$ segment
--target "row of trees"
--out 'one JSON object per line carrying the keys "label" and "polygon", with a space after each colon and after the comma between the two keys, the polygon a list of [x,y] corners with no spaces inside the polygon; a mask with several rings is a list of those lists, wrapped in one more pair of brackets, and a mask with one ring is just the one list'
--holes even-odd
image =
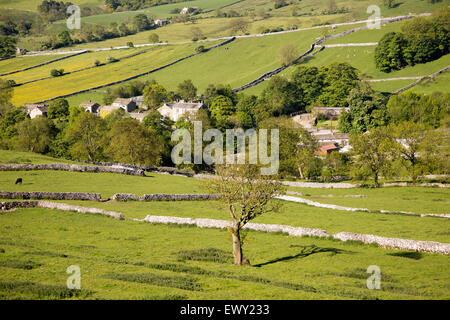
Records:
{"label": "row of trees", "polygon": [[185,2],[187,0],[105,0],[106,7],[112,11],[120,11],[137,10],[154,6],[158,6],[161,5],[181,2]]}
{"label": "row of trees", "polygon": [[418,17],[405,22],[402,26],[402,32],[391,32],[384,35],[375,50],[375,60],[377,68],[384,72],[389,72],[393,70],[398,70],[406,66],[429,62],[439,58],[449,52],[450,38],[449,34],[450,26],[448,22],[450,19],[450,8],[446,7],[436,11],[430,18]]}
{"label": "row of trees", "polygon": [[81,29],[72,31],[70,32],[67,30],[61,32],[57,35],[52,35],[45,38],[41,43],[41,49],[52,49],[83,43],[97,41],[125,36],[137,33],[145,30],[149,30],[155,28],[153,19],[144,14],[136,14],[129,24],[124,23],[118,24],[114,21],[108,26],[97,24],[82,24]]}
{"label": "row of trees", "polygon": [[365,132],[374,128],[391,124],[398,124],[402,122],[409,121],[421,124],[429,128],[433,128],[448,127],[450,120],[450,95],[437,92],[430,95],[418,94],[411,92],[398,95],[393,95],[389,99],[378,92],[376,92],[366,83],[361,83],[350,92],[347,101],[349,108],[348,112],[344,111],[339,115],[339,131],[347,133],[358,133]]}

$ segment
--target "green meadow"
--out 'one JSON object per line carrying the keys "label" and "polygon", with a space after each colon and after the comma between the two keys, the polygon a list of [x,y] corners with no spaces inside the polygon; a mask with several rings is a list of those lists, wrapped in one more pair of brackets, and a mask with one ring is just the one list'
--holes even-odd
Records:
{"label": "green meadow", "polygon": [[[122,212],[126,219],[122,221],[102,216],[37,208],[23,209],[0,213],[0,299],[298,299],[449,299],[450,294],[448,270],[449,258],[441,255],[386,249],[354,242],[345,242],[307,237],[293,237],[280,233],[246,232],[245,254],[252,263],[252,267],[237,267],[232,264],[231,249],[232,245],[228,231],[184,226],[150,224],[130,219],[154,215],[200,218],[229,219],[227,211],[218,201],[189,201],[119,202],[111,200],[105,202],[83,201],[62,201],[71,204]],[[390,237],[446,242],[450,241],[448,219],[405,215],[341,211],[307,206],[302,204],[283,201],[282,210],[258,217],[254,222],[280,224],[323,229],[331,234],[343,231],[372,234]],[[205,193],[201,181],[194,178],[148,173],[146,178],[119,174],[52,171],[14,171],[0,173],[0,191],[58,191],[99,192],[105,199],[118,192],[141,194],[150,193]],[[393,187],[378,189],[361,188],[345,189],[289,188],[303,193],[303,197],[320,202],[379,209],[378,204],[384,204],[382,209],[446,213],[449,190],[436,188]],[[66,162],[48,157],[24,152],[0,151],[0,163],[45,163]],[[366,288],[367,268],[370,264],[379,266],[382,273],[381,290],[370,290]],[[80,266],[81,273],[81,290],[71,291],[66,288],[67,268],[72,265]],[[14,185],[16,177],[23,177],[22,185]],[[349,198],[345,195],[364,195],[364,198]]]}
{"label": "green meadow", "polygon": [[[449,299],[448,257],[438,255],[414,253],[383,249],[371,246],[320,239],[291,237],[281,234],[254,232],[247,233],[247,245],[243,248],[253,267],[237,267],[231,264],[231,244],[226,230],[204,229],[166,225],[155,225],[128,220],[120,221],[100,216],[40,209],[28,209],[0,214],[0,299],[223,299],[227,300],[240,299]],[[381,290],[370,290],[366,288],[367,267],[374,264],[380,267],[382,275]],[[67,275],[66,270],[71,265],[79,266],[81,273],[81,291],[71,291],[66,288]]]}
{"label": "green meadow", "polygon": [[184,46],[168,46],[161,49],[149,52],[127,59],[90,69],[56,78],[48,79],[16,87],[14,91],[13,103],[19,105],[28,102],[42,101],[57,96],[67,94],[92,87],[106,84],[115,81],[121,80],[153,69],[195,52],[196,45],[186,45]]}

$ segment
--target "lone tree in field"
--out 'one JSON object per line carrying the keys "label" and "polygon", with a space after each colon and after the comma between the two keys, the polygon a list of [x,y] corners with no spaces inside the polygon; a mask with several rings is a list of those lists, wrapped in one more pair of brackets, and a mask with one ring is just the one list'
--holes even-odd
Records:
{"label": "lone tree in field", "polygon": [[297,47],[295,43],[289,43],[291,44],[287,44],[280,49],[279,53],[278,53],[281,60],[282,64],[286,66],[291,64],[296,60],[298,56],[298,52]]}
{"label": "lone tree in field", "polygon": [[246,223],[265,213],[275,211],[280,207],[280,202],[272,200],[277,196],[283,193],[283,187],[279,181],[274,180],[274,176],[265,175],[261,175],[260,170],[261,168],[255,165],[241,164],[243,165],[217,165],[216,170],[217,178],[207,180],[205,183],[209,192],[215,194],[219,194],[221,200],[226,206],[234,223],[228,229],[232,236],[233,248],[234,264],[241,265],[250,263],[243,255],[242,247],[244,239],[241,236],[241,231]]}
{"label": "lone tree in field", "polygon": [[378,127],[363,134],[356,135],[352,135],[350,139],[350,143],[353,148],[353,153],[355,157],[355,163],[356,167],[363,171],[370,173],[374,180],[375,187],[380,187],[379,178],[380,174],[387,176],[391,174],[392,164],[393,160],[397,157],[398,146],[389,128],[383,127]]}

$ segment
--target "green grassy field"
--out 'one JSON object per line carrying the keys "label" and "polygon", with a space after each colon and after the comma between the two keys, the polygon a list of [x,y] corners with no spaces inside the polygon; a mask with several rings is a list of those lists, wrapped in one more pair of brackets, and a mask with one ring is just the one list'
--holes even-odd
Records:
{"label": "green grassy field", "polygon": [[[0,6],[6,8],[22,9],[25,10],[37,11],[37,7],[42,3],[42,0],[0,0]],[[76,5],[99,5],[104,4],[104,0],[74,0],[70,2]]]}
{"label": "green grassy field", "polygon": [[[14,71],[30,67],[46,62],[60,58],[68,55],[53,55],[33,56],[21,57],[10,59],[0,61],[0,73],[5,73]],[[8,76],[3,76],[6,78],[10,78],[14,76],[13,74]]]}
{"label": "green grassy field", "polygon": [[14,92],[13,103],[19,105],[28,102],[42,101],[53,97],[96,86],[123,79],[158,67],[195,52],[196,45],[187,45],[183,46],[170,46],[117,62],[108,64],[95,68],[56,78],[48,79],[28,84],[15,88]]}
{"label": "green grassy field", "polygon": [[[448,268],[449,260],[446,256],[389,250],[352,242],[346,243],[324,239],[291,237],[284,234],[271,234],[259,232],[248,232],[244,249],[253,266],[240,268],[232,265],[231,254],[231,242],[227,231],[183,226],[155,225],[130,220],[130,218],[144,218],[147,214],[200,218],[229,219],[227,211],[217,201],[155,202],[123,202],[63,201],[67,203],[122,212],[127,220],[121,221],[101,216],[35,208],[0,213],[0,299],[448,299],[450,295]],[[448,220],[442,218],[359,212],[347,212],[311,207],[299,203],[283,202],[282,211],[261,216],[253,221],[260,223],[272,223],[324,229],[330,233],[345,231],[372,234],[391,237],[450,242]],[[51,171],[0,172],[0,190],[15,191],[67,191],[100,192],[105,198],[117,192],[141,194],[148,193],[191,193],[204,192],[198,179],[166,175],[153,174],[149,177],[138,177],[116,174]],[[290,188],[302,192],[305,197],[319,202],[376,208],[380,203],[390,207],[382,209],[444,212],[449,198],[449,190],[434,188],[392,188],[378,189],[328,189]],[[48,163],[61,161],[44,156],[8,151],[0,151],[0,163]],[[68,291],[65,287],[67,277],[66,268],[74,264],[81,268],[81,292]],[[366,289],[367,267],[376,264],[382,269],[381,291]],[[20,175],[24,181],[22,185],[14,185],[13,180]],[[349,194],[362,194],[367,198],[345,198]]]}
{"label": "green grassy field", "polygon": [[431,94],[434,92],[449,92],[450,88],[449,90],[450,73],[448,72],[445,73],[440,75],[436,77],[432,80],[426,80],[422,82],[418,85],[410,89],[409,90],[409,91],[426,94]]}
{"label": "green grassy field", "polygon": [[[146,48],[134,48],[118,50],[91,52],[79,55],[36,68],[29,70],[1,77],[1,78],[14,80],[17,83],[21,83],[50,76],[50,71],[53,69],[64,69],[65,72],[70,72],[84,68],[94,66],[94,61],[98,60],[106,65],[108,57],[113,57],[118,59],[139,52],[152,49],[148,47]],[[29,59],[32,57],[24,57],[22,58],[15,58],[18,59]],[[53,56],[55,60],[57,56]]]}
{"label": "green grassy field", "polygon": [[[230,256],[231,244],[226,230],[204,229],[147,224],[133,221],[120,221],[104,217],[42,209],[28,209],[0,214],[0,241],[0,299],[210,299],[432,299],[449,299],[448,257],[430,254],[413,254],[367,246],[310,238],[297,238],[284,235],[248,232],[245,253],[254,267],[237,267],[232,265]],[[80,266],[81,273],[81,291],[72,296],[65,286],[68,275],[65,270],[72,265]],[[382,272],[381,290],[370,290],[366,288],[367,266],[377,264]]]}

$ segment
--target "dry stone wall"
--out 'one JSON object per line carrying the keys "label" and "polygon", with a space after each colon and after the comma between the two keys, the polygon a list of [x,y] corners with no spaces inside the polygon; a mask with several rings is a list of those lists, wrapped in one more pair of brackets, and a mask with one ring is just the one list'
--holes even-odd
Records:
{"label": "dry stone wall", "polygon": [[[307,236],[331,238],[345,242],[351,240],[356,241],[360,241],[367,244],[376,244],[381,247],[387,248],[435,253],[449,255],[450,253],[450,244],[430,241],[422,241],[394,238],[390,238],[366,234],[359,234],[347,232],[342,232],[332,235],[328,234],[325,230],[298,227],[294,227],[286,225],[248,223],[243,228],[250,230],[275,233],[282,232],[292,236],[300,237]],[[164,216],[156,216],[148,215],[142,220],[134,219],[134,220],[152,223],[170,224],[193,225],[202,228],[214,228],[225,229],[232,225],[232,221],[209,219],[199,219]]]}
{"label": "dry stone wall", "polygon": [[67,192],[16,192],[0,191],[0,198],[7,199],[40,199],[63,200],[84,200],[97,201],[101,201],[101,194],[97,193],[89,193]]}
{"label": "dry stone wall", "polygon": [[386,248],[392,248],[397,249],[419,251],[426,252],[443,254],[448,255],[450,254],[450,244],[446,243],[442,243],[430,241],[420,241],[404,239],[394,238],[390,238],[373,235],[352,233],[348,232],[341,232],[332,236],[333,238],[338,240],[345,241],[353,240],[354,241],[360,241],[367,244],[375,243],[381,247]]}
{"label": "dry stone wall", "polygon": [[58,203],[47,201],[7,201],[5,202],[0,202],[0,210],[4,211],[11,210],[17,208],[32,208],[37,207],[49,209],[55,209],[65,211],[73,211],[82,213],[86,213],[103,215],[115,218],[115,219],[124,220],[124,216],[120,213],[96,208],[90,208],[79,206],[71,205],[63,203]]}
{"label": "dry stone wall", "polygon": [[20,171],[43,170],[59,170],[63,171],[86,172],[92,172],[115,173],[138,176],[145,176],[144,170],[140,169],[136,169],[121,167],[95,166],[78,165],[58,164],[0,164],[0,171]]}
{"label": "dry stone wall", "polygon": [[183,201],[206,200],[215,200],[219,199],[219,195],[209,194],[146,194],[140,197],[134,194],[117,193],[113,195],[112,199],[119,201]]}

